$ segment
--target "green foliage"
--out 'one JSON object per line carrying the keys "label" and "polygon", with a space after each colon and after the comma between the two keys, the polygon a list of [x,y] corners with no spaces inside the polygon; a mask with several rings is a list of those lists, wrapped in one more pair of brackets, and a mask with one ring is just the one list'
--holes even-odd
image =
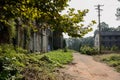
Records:
{"label": "green foliage", "polygon": [[[115,14],[117,18],[117,20],[120,20],[120,8],[119,6],[116,10],[116,14]],[[118,0],[119,1],[120,3],[120,0]]]}
{"label": "green foliage", "polygon": [[63,52],[67,52],[68,50],[68,48],[66,46],[63,50],[65,51]]}
{"label": "green foliage", "polygon": [[94,38],[92,37],[88,37],[86,38],[72,38],[66,39],[66,41],[68,48],[78,51],[80,51],[80,47],[85,45],[89,45],[91,47],[95,46],[94,45]]}
{"label": "green foliage", "polygon": [[84,24],[80,23],[83,22],[84,22],[84,16],[86,16],[86,14],[87,14],[89,10],[88,9],[81,11],[83,10],[77,10],[76,13],[74,8],[70,8],[68,12],[68,14],[66,14],[62,16],[61,15],[61,20],[59,22],[61,23],[57,24],[60,26],[56,28],[58,29],[56,30],[63,32],[68,33],[69,36],[76,37],[81,37],[88,33],[88,32],[92,31],[91,25],[92,26],[97,23],[94,21],[94,20],[89,23],[91,24],[87,24],[89,25],[85,27]]}
{"label": "green foliage", "polygon": [[[34,22],[32,21],[39,20],[40,20],[42,25],[45,23],[52,23],[52,22],[54,23],[55,22],[55,18],[57,19],[59,16],[59,11],[60,13],[63,9],[64,11],[64,8],[68,6],[68,3],[66,3],[70,0],[60,0],[54,1],[56,0],[49,0],[51,1],[47,0],[43,1],[44,0],[17,0],[15,1],[8,0],[4,1],[0,1],[0,4],[1,8],[0,6],[1,11],[0,15],[2,15],[0,19],[0,23],[2,21],[7,21],[12,18],[17,19],[19,17],[23,22],[23,24],[26,24],[26,19],[28,23],[28,24],[32,24]],[[45,27],[47,27],[46,25]]]}
{"label": "green foliage", "polygon": [[[101,31],[106,32],[110,32],[114,31],[112,32],[116,31],[120,31],[120,27],[119,26],[115,28],[116,27],[110,27],[107,23],[103,22],[100,23],[101,27]],[[94,34],[98,33],[99,30],[97,28],[94,33]]]}
{"label": "green foliage", "polygon": [[93,47],[94,45],[94,37],[89,37],[85,38],[82,38],[80,43],[80,47],[84,45],[89,45],[87,46]]}
{"label": "green foliage", "polygon": [[0,54],[7,53],[7,54],[11,53],[15,53],[14,47],[12,45],[8,44],[1,44],[0,49]]}
{"label": "green foliage", "polygon": [[[41,66],[37,65],[29,65],[24,69],[24,73],[22,74],[24,74],[24,78],[22,79],[28,80],[32,79],[33,80],[56,80],[55,77],[55,76],[51,71],[50,69],[49,71],[50,65],[49,67],[47,63],[42,63],[42,65]],[[52,65],[51,67],[53,68]],[[32,77],[31,78],[31,76],[32,76]]]}
{"label": "green foliage", "polygon": [[64,64],[68,63],[72,61],[72,53],[71,51],[65,52],[61,51],[63,50],[54,51],[44,54],[40,54],[36,53],[32,54],[27,54],[27,51],[20,48],[17,48],[15,52],[13,45],[12,47],[12,45],[5,44],[7,45],[4,45],[0,46],[0,80],[28,80],[32,78],[34,80],[38,79],[39,80],[56,80],[55,74],[53,73],[56,67],[60,67]]}
{"label": "green foliage", "polygon": [[118,51],[119,49],[117,46],[113,45],[112,47],[108,47],[102,46],[101,49],[103,50],[114,51]]}
{"label": "green foliage", "polygon": [[80,49],[80,51],[82,54],[93,55],[98,54],[97,48],[96,50],[94,47],[92,47],[85,45],[86,46],[82,46]]}
{"label": "green foliage", "polygon": [[[30,31],[33,30],[35,32],[40,30],[41,29],[45,29],[49,27],[51,29],[53,29],[53,27],[57,27],[59,26],[54,26],[58,20],[59,19],[60,21],[60,12],[65,9],[64,8],[68,6],[68,1],[70,0],[56,0],[58,1],[52,0],[13,0],[15,1],[7,0],[1,0],[0,3],[0,9],[1,11],[0,16],[1,14],[0,19],[0,23],[3,23],[2,27],[6,28],[7,25],[7,31],[5,32],[1,32],[1,34],[6,34],[6,36],[3,37],[9,38],[10,43],[11,43],[11,39],[15,37],[16,33],[16,28],[18,28],[19,27],[21,30],[22,31],[25,29],[26,35],[25,34],[26,38],[26,43],[24,44],[26,44],[25,48],[29,47],[28,46],[28,42],[30,38],[31,34],[30,36]],[[20,27],[23,27],[25,28],[23,29],[21,29]],[[1,28],[0,26],[0,31],[2,31]],[[7,36],[6,32],[9,34]],[[25,26],[26,26],[28,27],[24,27],[25,24]],[[8,42],[7,40],[6,42]]]}
{"label": "green foliage", "polygon": [[15,24],[16,24],[14,20],[15,19],[11,19],[9,20],[7,21],[9,22],[5,21],[0,21],[0,36],[4,35],[4,36],[0,38],[5,39],[3,38],[8,39],[10,39],[6,42],[8,43],[11,43],[12,42],[12,38],[14,38],[16,34],[16,29]]}
{"label": "green foliage", "polygon": [[1,48],[0,51],[1,49],[0,56],[0,71],[1,69],[0,74],[0,80],[9,80],[9,79],[13,80],[20,79],[22,77],[20,73],[25,65],[22,61],[23,61],[23,57],[26,55],[22,54],[17,54],[12,45],[4,44],[6,45],[2,45],[0,48]]}
{"label": "green foliage", "polygon": [[120,54],[107,54],[109,55],[105,55],[101,57],[101,61],[102,61],[113,67],[119,72],[120,72]]}
{"label": "green foliage", "polygon": [[[15,37],[16,33],[16,27],[22,27],[25,25],[28,27],[26,28],[24,27],[26,34],[26,44],[25,48],[27,48],[28,42],[30,38],[30,31],[33,30],[34,32],[39,31],[39,30],[48,28],[55,31],[60,32],[64,32],[73,37],[81,37],[83,36],[90,31],[92,31],[92,30],[91,26],[95,24],[96,22],[94,20],[90,22],[91,23],[87,25],[89,26],[84,27],[84,26],[81,22],[85,21],[84,20],[84,16],[86,16],[86,12],[87,14],[89,10],[88,9],[81,11],[83,10],[78,10],[76,13],[74,8],[70,9],[69,9],[68,13],[64,15],[61,15],[60,12],[64,10],[68,5],[68,2],[71,0],[56,0],[58,1],[52,0],[13,0],[15,1],[7,0],[3,0],[1,1],[0,2],[0,8],[1,12],[0,15],[1,15],[0,19],[0,23],[4,23],[3,27],[8,26],[8,30],[10,31],[6,31],[9,33],[10,40]],[[1,33],[5,34],[7,33],[3,32]],[[21,28],[19,29],[23,30]],[[6,36],[4,37],[9,37],[7,36]]]}
{"label": "green foliage", "polygon": [[52,63],[56,66],[58,66],[69,63],[72,61],[72,52],[71,51],[65,52],[61,50],[57,50],[59,51],[53,51],[46,54],[45,53],[46,58],[45,59],[47,58],[47,62],[48,61]]}
{"label": "green foliage", "polygon": [[17,50],[16,51],[19,53],[28,53],[28,51],[20,47],[19,47],[15,49]]}
{"label": "green foliage", "polygon": [[66,40],[64,38],[63,43],[63,48],[67,47],[66,46]]}
{"label": "green foliage", "polygon": [[114,46],[111,47],[111,51],[118,51],[120,49],[118,47],[114,45]]}
{"label": "green foliage", "polygon": [[79,51],[79,50],[81,43],[81,39],[73,38],[68,38],[70,39],[66,39],[66,41],[68,48],[74,50]]}
{"label": "green foliage", "polygon": [[101,46],[101,50],[110,50],[110,48],[109,47]]}
{"label": "green foliage", "polygon": [[63,48],[64,52],[67,52],[67,46],[65,38],[63,41]]}

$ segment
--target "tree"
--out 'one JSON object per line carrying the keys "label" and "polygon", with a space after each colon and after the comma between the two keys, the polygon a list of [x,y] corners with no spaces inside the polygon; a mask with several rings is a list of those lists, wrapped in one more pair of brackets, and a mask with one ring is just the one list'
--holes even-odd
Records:
{"label": "tree", "polygon": [[93,21],[95,20],[91,21],[91,23],[87,26],[85,28],[84,24],[81,23],[84,22],[84,18],[88,12],[89,10],[88,9],[81,11],[82,10],[77,10],[77,13],[75,13],[75,9],[71,8],[70,10],[69,8],[68,14],[62,15],[59,25],[60,26],[55,28],[58,28],[54,30],[58,30],[62,32],[68,33],[69,36],[76,37],[81,37],[88,33],[89,31],[93,31],[92,30],[91,26],[95,24],[97,22]]}
{"label": "tree", "polygon": [[87,45],[91,47],[95,46],[94,45],[94,38],[92,37],[86,37],[88,38],[83,38],[81,42],[81,46]]}
{"label": "tree", "polygon": [[[116,14],[117,20],[120,20],[120,7],[118,8],[117,8],[116,12],[115,16]],[[120,0],[117,0],[119,1],[120,1]]]}
{"label": "tree", "polygon": [[[56,30],[56,29],[58,30],[59,29],[63,32],[67,32],[72,36],[76,34],[76,36],[81,36],[82,36],[86,33],[88,32],[85,30],[91,30],[90,26],[93,24],[91,24],[86,28],[81,29],[82,26],[83,28],[83,24],[78,25],[79,23],[84,21],[83,18],[86,14],[88,11],[89,10],[84,10],[82,11],[78,10],[77,13],[74,13],[75,10],[74,9],[70,9],[68,15],[63,15],[62,17],[60,13],[63,9],[64,11],[64,8],[68,6],[68,3],[66,3],[70,0],[56,0],[58,1],[54,0],[13,0],[15,1],[11,0],[3,0],[1,1],[0,2],[0,7],[1,11],[0,16],[1,14],[0,18],[0,22],[2,22],[7,23],[9,19],[13,18],[16,19],[19,17],[24,21],[22,22],[26,24],[26,21],[28,22],[27,24],[30,24],[37,20],[37,22],[41,24],[42,26],[44,23],[49,25],[44,26],[45,28],[49,26],[50,27]],[[81,33],[81,35],[80,34],[78,35],[78,33]],[[40,28],[42,28],[41,26]],[[72,32],[71,30],[72,28]],[[94,24],[94,21],[93,22]]]}
{"label": "tree", "polygon": [[[81,37],[88,33],[88,32],[92,30],[91,26],[97,22],[93,21],[90,21],[92,22],[85,27],[84,24],[81,23],[84,22],[84,18],[88,12],[89,10],[87,9],[82,11],[80,10],[77,11],[77,13],[75,13],[75,9],[69,9],[68,13],[64,15],[61,15],[60,12],[65,9],[68,5],[68,3],[70,0],[36,0],[1,0],[0,3],[0,11],[1,9],[0,18],[0,25],[1,23],[4,27],[5,29],[5,26],[10,26],[7,28],[13,29],[10,32],[9,34],[10,38],[11,38],[15,37],[13,35],[12,37],[10,33],[12,33],[12,35],[16,32],[16,30],[13,30],[19,22],[22,22],[21,26],[18,26],[24,28],[24,29],[22,30],[27,29],[26,31],[28,31],[27,34],[29,34],[28,38],[30,35],[30,31],[33,30],[34,32],[38,32],[37,31],[49,28],[49,29],[53,30],[56,35],[54,36],[61,36],[63,32],[68,33],[69,36],[76,37]],[[9,21],[12,21],[16,23],[16,24],[12,25]]]}
{"label": "tree", "polygon": [[24,20],[26,24],[26,20],[31,22],[27,22],[29,23],[36,20],[37,19],[38,21],[39,19],[42,24],[44,22],[48,23],[52,18],[52,21],[56,19],[55,18],[59,17],[59,12],[63,10],[64,10],[64,9],[68,4],[67,5],[68,0],[56,0],[58,1],[52,0],[13,0],[15,1],[11,0],[1,0],[0,3],[0,7],[1,11],[0,15],[1,15],[0,17],[0,21],[4,21],[4,22],[12,18],[16,18],[15,19],[19,17],[21,18],[21,21],[22,19],[24,23]]}
{"label": "tree", "polygon": [[[119,26],[116,28],[112,27],[108,27],[110,26],[104,22],[102,22],[101,24],[100,22],[101,31],[120,31]],[[97,30],[99,29],[95,30],[94,34],[95,34],[99,31]]]}
{"label": "tree", "polygon": [[100,22],[101,31],[108,31],[109,29],[109,25],[104,22],[102,22],[101,24]]}
{"label": "tree", "polygon": [[[35,31],[37,31],[39,29],[48,28],[48,25],[51,29],[53,26],[50,26],[55,23],[57,18],[59,18],[59,12],[63,10],[64,10],[65,7],[68,6],[67,2],[69,1],[67,0],[56,0],[58,1],[54,0],[1,0],[0,3],[0,11],[1,9],[0,18],[0,24],[2,24],[5,29],[7,25],[10,29],[17,27],[14,25],[11,26],[11,23],[8,22],[11,21],[11,20],[16,23],[18,24],[21,20],[22,24],[21,27],[26,27],[23,25],[27,25],[27,27],[31,27],[26,29],[32,29],[31,28]],[[36,27],[34,24],[35,21],[39,26]],[[12,33],[15,33],[15,29],[14,32]],[[11,35],[12,34],[8,35],[11,36]],[[29,31],[31,30],[27,30]],[[11,38],[13,38],[12,36]]]}
{"label": "tree", "polygon": [[70,10],[69,8],[68,14],[60,15],[60,16],[57,20],[56,18],[56,23],[53,25],[56,26],[52,28],[54,28],[54,34],[53,32],[54,36],[54,40],[53,38],[54,42],[54,46],[56,46],[53,48],[57,49],[55,48],[59,49],[56,47],[60,46],[60,45],[62,41],[60,41],[62,37],[62,33],[65,32],[63,33],[68,33],[69,36],[74,37],[81,37],[88,33],[89,31],[93,31],[92,30],[91,26],[95,24],[96,22],[94,20],[92,21],[91,22],[87,27],[83,26],[85,25],[81,23],[84,22],[84,15],[85,17],[88,12],[88,10],[82,10],[84,11],[78,10],[76,14],[74,11],[76,10],[72,8]]}
{"label": "tree", "polygon": [[78,51],[79,51],[81,47],[86,45],[92,47],[94,46],[94,38],[92,37],[88,37],[86,38],[72,38],[66,39],[66,41],[68,48]]}
{"label": "tree", "polygon": [[115,29],[118,31],[120,31],[120,26],[119,26]]}
{"label": "tree", "polygon": [[[101,31],[109,31],[109,25],[104,22],[102,22],[100,23]],[[97,28],[94,33],[94,34],[98,33],[99,30]]]}
{"label": "tree", "polygon": [[117,8],[116,14],[117,18],[118,21],[120,18],[120,8]]}

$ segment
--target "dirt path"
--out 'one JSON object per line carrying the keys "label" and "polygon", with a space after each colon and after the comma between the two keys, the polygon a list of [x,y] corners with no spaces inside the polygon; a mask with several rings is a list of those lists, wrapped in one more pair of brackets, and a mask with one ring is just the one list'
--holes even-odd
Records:
{"label": "dirt path", "polygon": [[64,69],[61,69],[61,72],[65,74],[70,75],[74,78],[72,79],[69,80],[120,80],[120,74],[114,71],[113,68],[109,67],[106,65],[102,63],[94,61],[92,57],[91,56],[83,55],[78,53],[74,53],[73,55],[74,59],[72,64],[68,65],[66,65]]}

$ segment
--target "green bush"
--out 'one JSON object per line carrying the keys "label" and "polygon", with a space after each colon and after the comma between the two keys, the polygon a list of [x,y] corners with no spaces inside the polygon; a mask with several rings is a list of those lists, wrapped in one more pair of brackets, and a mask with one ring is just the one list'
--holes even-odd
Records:
{"label": "green bush", "polygon": [[101,46],[101,50],[110,50],[112,48],[109,47]]}
{"label": "green bush", "polygon": [[109,47],[102,46],[101,49],[104,50],[116,51],[120,50],[119,49],[118,47],[114,45],[115,46]]}
{"label": "green bush", "polygon": [[86,46],[82,46],[80,49],[80,51],[82,54],[93,55],[98,54],[97,49],[96,49],[93,47],[92,47],[85,45]]}
{"label": "green bush", "polygon": [[120,49],[118,47],[114,45],[114,46],[111,47],[111,51],[118,51]]}
{"label": "green bush", "polygon": [[12,45],[8,44],[3,44],[1,45],[0,46],[0,54],[5,53],[9,53],[7,54],[11,53],[15,53],[14,47]]}
{"label": "green bush", "polygon": [[26,56],[24,55],[20,55],[15,53],[11,53],[7,54],[9,53],[5,53],[1,56],[0,57],[0,71],[1,69],[0,74],[0,80],[13,80],[20,79],[21,78],[21,74],[20,73],[25,66],[24,62],[22,62],[23,60],[24,59],[20,56]]}
{"label": "green bush", "polygon": [[16,51],[19,53],[28,53],[28,51],[20,47],[19,47],[15,49],[17,50]]}
{"label": "green bush", "polygon": [[11,45],[2,45],[4,46],[0,46],[0,80],[29,80],[31,77],[32,75],[33,80],[56,80],[55,78],[54,71],[56,67],[60,67],[64,64],[68,63],[72,61],[72,53],[71,51],[65,52],[62,50],[52,51],[48,53],[44,54],[40,54],[36,53],[32,54],[25,54],[28,52],[25,50],[20,48],[16,50],[20,51],[19,52],[19,53],[15,51],[13,46]]}

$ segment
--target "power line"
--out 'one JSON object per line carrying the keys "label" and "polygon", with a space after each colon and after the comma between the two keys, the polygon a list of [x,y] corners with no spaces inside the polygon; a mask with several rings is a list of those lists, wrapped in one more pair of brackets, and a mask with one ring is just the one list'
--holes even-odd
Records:
{"label": "power line", "polygon": [[98,12],[98,23],[99,35],[98,48],[98,52],[101,53],[101,29],[100,25],[101,17],[100,18],[101,14],[101,10],[102,11],[104,10],[100,8],[105,5],[101,5],[99,4],[94,6],[97,8],[95,8]]}

